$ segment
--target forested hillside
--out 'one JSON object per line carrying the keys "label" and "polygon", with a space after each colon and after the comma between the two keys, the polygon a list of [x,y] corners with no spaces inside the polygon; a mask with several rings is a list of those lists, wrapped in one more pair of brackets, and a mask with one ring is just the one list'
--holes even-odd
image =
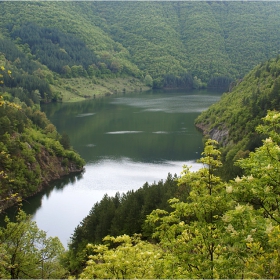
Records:
{"label": "forested hillside", "polygon": [[142,232],[146,239],[151,237],[151,231],[145,228],[145,224],[146,216],[154,210],[158,208],[167,210],[171,210],[167,200],[173,197],[187,198],[188,189],[183,187],[178,188],[177,183],[178,177],[169,174],[166,180],[155,183],[150,185],[146,182],[142,187],[135,191],[129,191],[124,194],[117,193],[114,197],[104,196],[101,201],[94,205],[88,214],[75,229],[68,246],[69,250],[67,254],[68,262],[67,269],[73,274],[81,273],[87,259],[87,253],[85,248],[88,243],[92,243],[97,244],[102,242],[103,238],[110,234],[116,236],[124,234],[131,235]]}
{"label": "forested hillside", "polygon": [[261,123],[261,119],[266,115],[268,110],[280,110],[280,55],[268,61],[262,63],[257,66],[242,79],[237,82],[230,92],[224,93],[220,101],[212,106],[198,117],[196,121],[196,126],[203,130],[204,134],[220,142],[222,146],[223,160],[225,164],[223,172],[227,178],[231,178],[235,175],[239,174],[240,169],[232,164],[240,158],[248,156],[249,152],[260,146],[263,138],[255,132],[255,127]]}
{"label": "forested hillside", "polygon": [[[280,35],[279,2],[267,1],[248,2],[232,1],[205,1],[155,2],[137,1],[51,2],[1,2],[0,19],[0,51],[12,66],[41,78],[49,84],[54,98],[68,100],[69,94],[83,97],[101,93],[113,93],[124,90],[140,90],[146,86],[163,87],[227,87],[231,81],[244,76],[248,71],[261,62],[276,56],[279,52]],[[111,79],[119,79],[120,85],[113,83]],[[27,60],[32,64],[26,69]]]}
{"label": "forested hillside", "polygon": [[[256,278],[280,276],[279,269],[274,266],[280,257],[273,248],[279,244],[274,238],[279,230],[278,186],[279,182],[279,140],[280,80],[280,55],[258,65],[242,79],[238,80],[230,91],[223,94],[221,101],[213,105],[196,119],[196,125],[203,130],[206,136],[216,140],[206,142],[204,156],[200,161],[206,166],[194,174],[186,167],[180,178],[169,178],[165,183],[143,188],[125,195],[112,197],[105,196],[102,201],[94,206],[89,214],[74,231],[66,258],[66,267],[71,273],[83,278],[101,277],[186,278],[237,278],[241,277]],[[156,190],[166,188],[166,197],[170,196],[169,205],[155,199],[151,208],[145,208],[154,196]],[[154,211],[144,219],[143,214],[154,207]],[[99,238],[108,234],[101,243]],[[152,271],[146,268],[153,264]],[[135,254],[138,256],[136,261],[132,258]],[[137,224],[132,217],[137,217]],[[86,246],[89,241],[93,243]]]}
{"label": "forested hillside", "polygon": [[[89,215],[77,229],[71,247],[67,253],[57,238],[47,238],[45,232],[39,230],[35,223],[21,211],[18,215],[16,222],[7,221],[7,226],[0,229],[0,278],[18,278],[33,279],[58,278],[62,279],[77,276],[81,279],[126,279],[130,278],[145,279],[165,278],[180,279],[238,279],[242,278],[253,279],[278,279],[280,274],[279,265],[279,236],[280,232],[279,187],[280,138],[279,134],[280,112],[270,110],[256,131],[266,138],[260,147],[250,154],[248,158],[239,160],[236,164],[244,171],[244,176],[226,182],[216,175],[217,170],[222,167],[221,157],[217,141],[207,140],[200,162],[205,166],[196,172],[191,172],[189,167],[184,167],[181,175],[178,179],[169,177],[166,182],[150,186],[146,185],[136,193],[131,192],[126,195],[111,197],[105,196],[100,204],[96,204]],[[127,225],[133,221],[133,211],[138,214],[139,222],[143,221],[143,215],[151,210],[154,201],[159,208],[147,215],[144,223],[145,231],[115,236],[106,236],[101,243],[87,243],[86,236],[90,237],[90,232],[106,234],[106,228],[112,234],[119,234],[115,230],[119,227],[118,220]],[[139,231],[139,227],[133,227],[122,229],[128,232]],[[175,196],[167,202],[163,202],[169,195]],[[162,187],[168,192],[161,193]],[[115,216],[114,209],[119,213]],[[126,216],[131,221],[125,221]],[[140,235],[145,232],[149,235]],[[174,184],[177,180],[178,187]]]}
{"label": "forested hillside", "polygon": [[[8,76],[12,80],[12,74],[10,70],[6,71],[2,65],[0,71],[0,82],[3,92],[0,96],[0,211],[12,204],[13,200],[5,199],[15,195],[24,199],[38,192],[51,181],[72,172],[81,172],[83,169],[84,162],[80,157],[71,147],[69,137],[65,134],[61,135],[57,132],[55,127],[40,110],[39,104],[34,104],[32,100],[27,97],[22,99],[18,98],[25,96],[22,90],[22,96],[16,97],[5,91],[4,76]],[[39,102],[40,98],[36,92],[33,92]]]}
{"label": "forested hillside", "polygon": [[280,112],[280,81],[280,2],[276,1],[169,1],[75,1],[52,2],[46,1],[0,1],[0,215],[4,208],[41,190],[49,181],[68,173],[82,170],[84,162],[72,148],[67,134],[61,135],[40,110],[40,103],[73,100],[134,90],[140,91],[151,87],[194,88],[209,86],[227,88],[231,82],[230,90],[222,95],[221,100],[199,116],[195,123],[211,140],[207,141],[200,161],[205,167],[193,173],[185,166],[180,177],[169,175],[166,181],[144,186],[138,190],[113,197],[105,196],[75,228],[67,253],[57,238],[48,238],[24,212],[19,212],[14,222],[6,219],[6,225],[0,228],[0,278],[66,278],[71,277],[108,279],[173,278],[222,279],[229,278],[280,279],[279,259],[280,213],[279,201],[280,169]]}
{"label": "forested hillside", "polygon": [[[260,148],[249,154],[248,158],[235,162],[243,171],[245,175],[226,182],[215,174],[222,167],[221,154],[218,149],[218,142],[211,140],[207,141],[200,161],[205,166],[196,172],[191,172],[189,167],[184,167],[181,175],[178,179],[178,191],[183,187],[183,196],[176,196],[176,188],[166,181],[170,194],[175,196],[168,200],[169,206],[157,204],[160,208],[153,210],[145,219],[145,230],[139,228],[131,227],[135,234],[124,234],[116,236],[117,232],[109,231],[118,226],[118,218],[122,215],[114,215],[114,210],[125,209],[126,203],[136,201],[141,197],[140,193],[136,194],[131,193],[121,199],[119,196],[111,197],[105,196],[100,204],[96,204],[89,215],[76,230],[68,251],[64,259],[64,264],[71,273],[83,279],[101,278],[112,279],[130,278],[153,279],[157,278],[188,279],[238,279],[242,278],[255,279],[265,279],[279,278],[279,222],[279,145],[280,141],[279,132],[280,113],[276,111],[270,111],[255,131],[266,137]],[[102,244],[97,241],[85,245],[90,238],[94,239],[104,229],[108,230],[111,235],[104,236]],[[153,197],[154,190],[162,187],[154,185],[145,190]],[[141,205],[132,207],[142,213]],[[142,204],[146,207],[148,200],[144,199]],[[147,229],[149,234],[147,239]],[[110,215],[112,219],[110,224]]]}

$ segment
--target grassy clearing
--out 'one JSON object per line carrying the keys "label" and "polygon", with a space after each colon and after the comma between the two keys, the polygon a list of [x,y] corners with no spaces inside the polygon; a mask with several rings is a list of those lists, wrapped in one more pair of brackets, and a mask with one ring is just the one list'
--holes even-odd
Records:
{"label": "grassy clearing", "polygon": [[139,92],[151,89],[138,79],[129,77],[125,78],[114,78],[92,79],[80,77],[80,78],[61,79],[55,83],[57,84],[52,85],[52,90],[62,96],[62,102],[71,102],[80,101],[89,98],[94,98],[103,97],[109,95],[121,93],[126,92]]}

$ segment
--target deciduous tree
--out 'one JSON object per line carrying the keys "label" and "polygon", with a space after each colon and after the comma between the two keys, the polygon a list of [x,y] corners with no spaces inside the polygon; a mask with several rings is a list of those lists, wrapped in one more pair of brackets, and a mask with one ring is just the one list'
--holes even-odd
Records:
{"label": "deciduous tree", "polygon": [[6,217],[6,227],[0,228],[0,243],[1,265],[1,278],[9,278],[13,279],[20,278],[28,279],[49,278],[61,278],[65,276],[66,272],[60,264],[59,259],[60,255],[65,251],[63,246],[57,237],[47,237],[45,232],[39,229],[34,221],[31,221],[31,217],[27,215],[22,211],[20,211],[16,218],[16,222],[12,222]]}

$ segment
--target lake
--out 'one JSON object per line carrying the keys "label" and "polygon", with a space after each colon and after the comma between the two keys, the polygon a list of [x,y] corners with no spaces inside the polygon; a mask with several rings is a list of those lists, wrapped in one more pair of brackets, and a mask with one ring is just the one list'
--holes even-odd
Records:
{"label": "lake", "polygon": [[69,176],[55,182],[44,192],[28,200],[24,205],[24,210],[32,215],[40,228],[46,231],[49,236],[58,236],[66,248],[71,235],[75,228],[88,213],[94,204],[102,199],[105,193],[113,196],[117,191],[121,193],[133,189],[138,189],[146,182],[151,183],[166,179],[168,173],[180,175],[184,164],[191,165],[193,170],[197,170],[201,166],[195,161],[200,157],[203,150],[202,135],[194,126],[194,120],[200,113],[219,100],[221,96],[221,92],[202,90],[184,91],[167,90],[163,91],[152,91],[140,93],[114,95],[110,97],[98,98],[75,103],[62,103],[43,105],[42,109],[60,133],[65,132],[69,135],[73,147],[86,161],[85,171],[81,174]]}

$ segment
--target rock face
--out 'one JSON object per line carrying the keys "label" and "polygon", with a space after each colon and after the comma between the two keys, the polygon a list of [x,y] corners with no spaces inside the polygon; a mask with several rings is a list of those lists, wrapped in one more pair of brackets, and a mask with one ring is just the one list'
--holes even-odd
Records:
{"label": "rock face", "polygon": [[43,149],[42,149],[40,153],[38,154],[36,158],[41,170],[41,178],[42,182],[40,187],[38,188],[41,190],[50,182],[57,179],[62,178],[60,177],[73,173],[81,172],[85,169],[83,168],[77,167],[77,165],[73,162],[64,158],[55,156],[56,155],[51,155],[47,150]]}
{"label": "rock face", "polygon": [[[31,163],[29,162],[25,162],[26,166],[30,173],[34,175],[32,180],[27,180],[28,188],[19,188],[15,191],[10,188],[4,195],[0,196],[0,212],[12,206],[17,203],[17,197],[24,199],[32,196],[40,192],[44,189],[48,187],[50,182],[61,178],[72,173],[80,173],[84,171],[84,167],[79,166],[73,161],[67,158],[58,156],[49,152],[45,147],[41,146],[41,147],[35,156],[35,161]],[[11,194],[16,193],[18,194],[15,197]],[[6,197],[9,197],[9,199],[2,199]],[[33,178],[36,176],[36,179]]]}
{"label": "rock face", "polygon": [[215,127],[211,129],[210,130],[209,125],[201,124],[203,123],[199,123],[195,126],[202,132],[205,137],[210,138],[218,142],[223,146],[224,146],[228,143],[229,133],[229,129],[228,129],[224,126],[223,125],[218,128],[215,128]]}
{"label": "rock face", "polygon": [[50,154],[47,150],[43,148],[36,156],[37,162],[39,164],[41,172],[41,176],[40,181],[42,182],[38,185],[37,189],[31,194],[27,196],[30,197],[40,192],[44,189],[48,187],[51,182],[73,173],[80,173],[84,171],[84,167],[78,167],[74,162],[67,159]]}
{"label": "rock face", "polygon": [[209,133],[210,138],[217,141],[218,142],[223,146],[224,146],[228,143],[228,139],[229,131],[228,129],[222,129],[222,130],[215,128],[213,128]]}

